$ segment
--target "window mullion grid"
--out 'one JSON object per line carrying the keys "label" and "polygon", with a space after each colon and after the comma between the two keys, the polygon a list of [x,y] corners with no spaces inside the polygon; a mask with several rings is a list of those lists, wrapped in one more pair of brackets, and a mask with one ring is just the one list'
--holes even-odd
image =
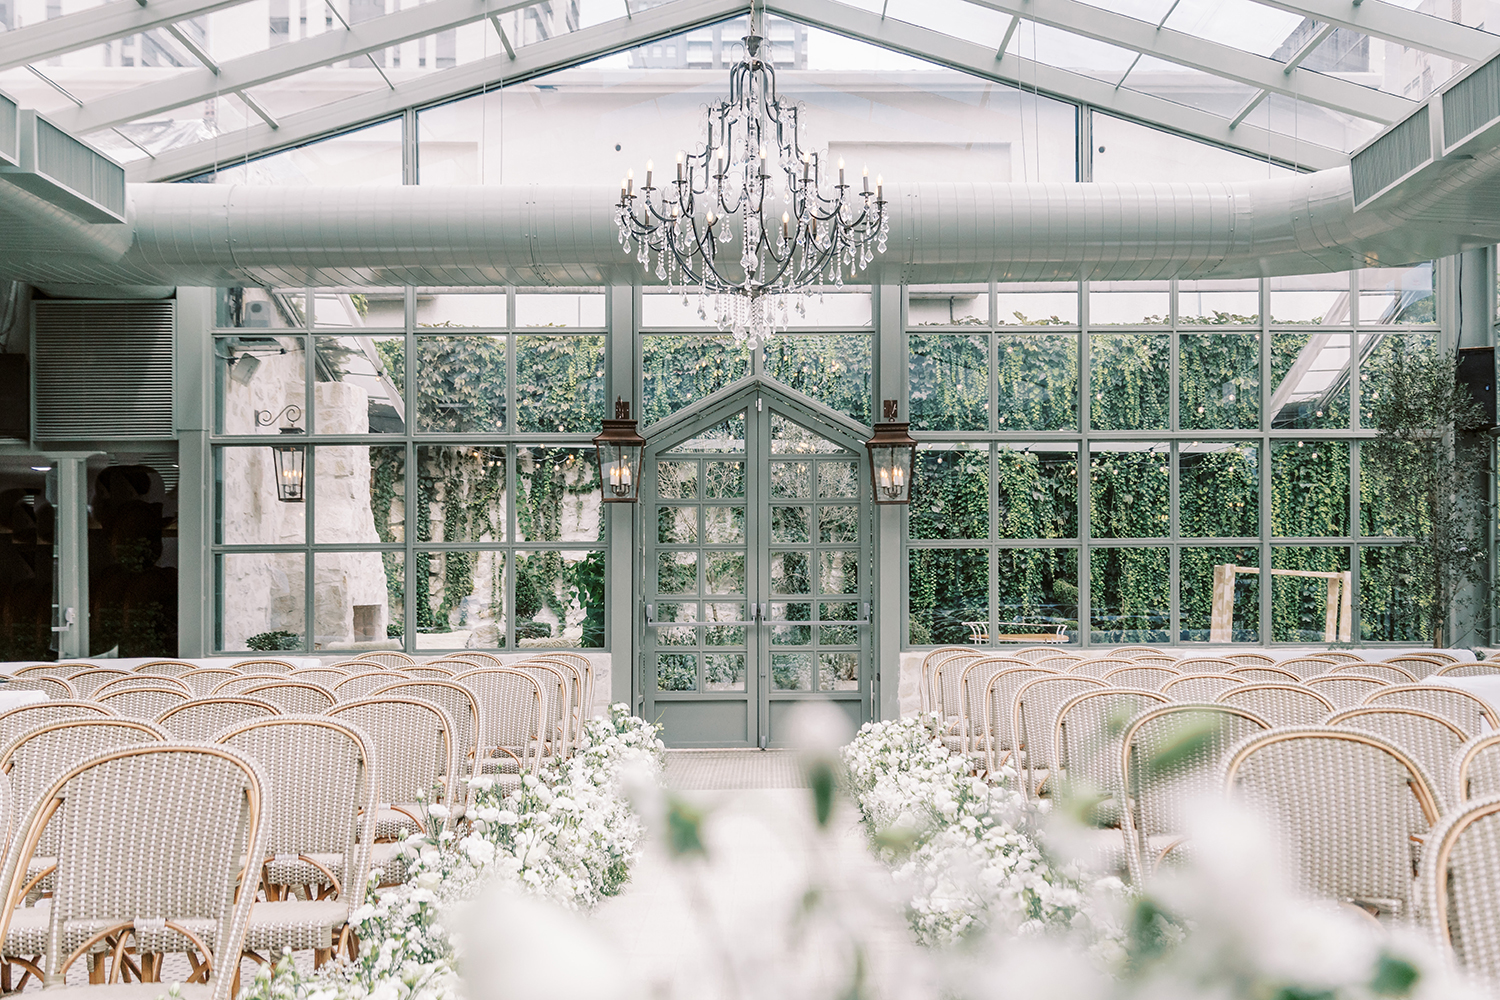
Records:
{"label": "window mullion grid", "polygon": [[1168,444],[1169,506],[1168,541],[1169,569],[1168,592],[1168,646],[1181,643],[1180,610],[1179,491],[1179,474],[1178,465],[1179,441],[1177,436],[1181,428],[1179,405],[1179,371],[1180,361],[1179,340],[1178,279],[1169,281],[1169,421]]}
{"label": "window mullion grid", "polygon": [[419,406],[416,397],[416,349],[415,288],[408,286],[406,290],[403,377],[403,391],[405,395],[405,443],[403,537],[405,544],[403,576],[403,649],[410,654],[415,652],[417,615],[415,577],[417,566],[416,554],[417,464],[417,447],[414,440],[418,427]]}
{"label": "window mullion grid", "polygon": [[1258,525],[1260,578],[1258,592],[1260,643],[1269,647],[1271,640],[1272,587],[1270,534],[1271,472],[1271,430],[1272,416],[1268,411],[1276,386],[1272,385],[1272,340],[1269,279],[1262,278],[1260,284],[1261,343],[1259,355],[1260,363],[1259,453],[1257,460]]}
{"label": "window mullion grid", "polygon": [[[304,555],[304,621],[303,650],[310,654],[316,649],[316,567],[311,548],[316,536],[317,478],[317,449],[307,443],[304,447],[304,542],[308,548]],[[304,397],[303,419],[304,439],[310,439],[319,429],[316,424],[316,343],[311,331],[316,322],[316,305],[312,288],[304,289],[308,306],[304,311],[303,351]]]}
{"label": "window mullion grid", "polygon": [[1091,488],[1091,361],[1090,340],[1091,318],[1089,307],[1088,281],[1080,281],[1078,285],[1079,304],[1078,395],[1078,488],[1077,493],[1078,515],[1078,578],[1077,585],[1080,647],[1086,648],[1090,645],[1092,620],[1091,555],[1092,544],[1090,510]]}

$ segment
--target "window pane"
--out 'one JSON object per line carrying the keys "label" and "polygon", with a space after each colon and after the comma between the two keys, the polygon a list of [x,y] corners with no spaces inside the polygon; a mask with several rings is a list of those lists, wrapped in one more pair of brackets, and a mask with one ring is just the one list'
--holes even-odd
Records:
{"label": "window pane", "polygon": [[404,371],[405,339],[400,336],[364,337],[315,337],[316,361],[314,390],[316,407],[314,428],[324,434],[377,433],[403,434],[405,429],[404,381],[398,381],[396,373]]}
{"label": "window pane", "polygon": [[986,325],[988,321],[989,287],[986,283],[973,285],[912,285],[908,291],[908,327],[968,325]]}
{"label": "window pane", "polygon": [[1170,314],[1170,283],[1165,281],[1106,281],[1089,283],[1089,323],[1094,327],[1113,325],[1167,325]]}
{"label": "window pane", "polygon": [[845,335],[781,335],[774,336],[764,349],[764,368],[770,377],[864,423],[870,423],[870,393],[872,362],[872,339],[868,334]]}
{"label": "window pane", "polygon": [[1052,430],[1076,428],[1078,424],[1078,335],[1002,335],[998,336],[998,386],[997,425],[999,430]]}
{"label": "window pane", "polygon": [[1259,279],[1246,279],[1181,280],[1178,284],[1178,326],[1205,325],[1258,325],[1260,321]]}
{"label": "window pane", "polygon": [[1349,569],[1349,551],[1346,547],[1276,546],[1272,548],[1272,564],[1274,569],[1300,571],[1311,576],[1272,574],[1272,641],[1318,643],[1339,641],[1341,591],[1330,591],[1329,575],[1340,579]]}
{"label": "window pane", "polygon": [[1314,274],[1273,277],[1269,278],[1270,309],[1271,322],[1278,325],[1313,324],[1328,326],[1346,326],[1351,323],[1350,296],[1350,277],[1347,271],[1333,274]]}
{"label": "window pane", "polygon": [[521,292],[516,294],[516,312],[515,321],[517,327],[572,327],[595,328],[605,326],[605,295],[601,293],[550,293],[542,294]]}
{"label": "window pane", "polygon": [[1367,333],[1361,335],[1360,400],[1360,412],[1361,426],[1367,429],[1376,428],[1375,409],[1383,393],[1387,390],[1389,369],[1393,366],[1399,366],[1405,357],[1422,355],[1432,350],[1434,343],[1433,335],[1424,333],[1402,334]]}
{"label": "window pane", "polygon": [[[800,310],[794,305],[790,310],[790,327],[795,328],[818,327],[836,327],[855,328],[871,326],[873,313],[871,294],[865,291],[847,291],[817,290],[806,295],[804,310]],[[710,304],[709,315],[713,316],[713,308]]]}
{"label": "window pane", "polygon": [[1157,537],[1168,534],[1170,478],[1168,446],[1163,443],[1132,443],[1095,446],[1091,451],[1091,482],[1090,505],[1091,533],[1093,538],[1134,538]]}
{"label": "window pane", "polygon": [[1404,546],[1361,546],[1360,551],[1360,637],[1363,641],[1432,643],[1432,593],[1429,586],[1430,576],[1422,567],[1424,552]]}
{"label": "window pane", "polygon": [[926,430],[987,430],[989,398],[989,334],[941,334],[911,332],[908,337],[910,400],[910,420],[914,428]]}
{"label": "window pane", "polygon": [[997,629],[991,633],[992,645],[1020,644],[1025,645],[1057,641],[1060,634],[1068,643],[1078,640],[1078,557],[1076,549],[1003,549],[998,552],[997,586],[998,616]]}
{"label": "window pane", "polygon": [[600,551],[518,551],[515,555],[516,588],[515,595],[517,647],[571,647],[598,648],[604,645],[604,554]]}
{"label": "window pane", "polygon": [[641,337],[642,426],[649,426],[746,376],[750,370],[749,350],[742,344],[736,345],[731,335],[649,335]]}
{"label": "window pane", "polygon": [[404,552],[321,552],[314,555],[314,641],[316,649],[329,650],[384,648],[401,648],[404,634]]}
{"label": "window pane", "polygon": [[1431,261],[1411,267],[1365,269],[1358,272],[1359,296],[1359,317],[1361,325],[1393,325],[1434,324],[1436,320],[1433,286],[1434,267]]}
{"label": "window pane", "polygon": [[1346,333],[1309,332],[1276,333],[1272,335],[1271,381],[1272,389],[1269,409],[1272,428],[1347,429],[1350,425],[1350,383],[1351,335]]}
{"label": "window pane", "polygon": [[[1259,575],[1233,572],[1235,566],[1253,568],[1258,566],[1258,550],[1254,548],[1213,548],[1183,547],[1179,549],[1180,573],[1180,614],[1181,640],[1185,642],[1260,642],[1259,623]],[[1226,613],[1220,620],[1214,621],[1214,610],[1217,605]]]}
{"label": "window pane", "polygon": [[506,555],[499,550],[420,552],[415,554],[412,584],[415,589],[417,619],[415,645],[416,651],[464,649],[496,649],[506,647],[505,588],[504,578]]}
{"label": "window pane", "polygon": [[1179,337],[1179,426],[1184,429],[1253,429],[1259,426],[1260,402],[1260,334],[1188,334]]}
{"label": "window pane", "polygon": [[375,447],[356,445],[321,445],[313,449],[312,464],[316,519],[313,539],[319,543],[390,543],[404,540],[405,450],[403,446]]}
{"label": "window pane", "polygon": [[1361,533],[1367,536],[1401,537],[1423,534],[1431,525],[1420,505],[1390,502],[1397,490],[1411,489],[1409,466],[1404,463],[1419,461],[1415,443],[1379,439],[1361,442],[1359,454],[1360,484],[1360,515]]}
{"label": "window pane", "polygon": [[[298,446],[279,452],[268,446],[224,447],[215,449],[216,541],[228,545],[266,545],[299,544],[305,540],[306,502],[279,499],[278,479],[300,482],[290,471],[300,466],[305,476],[307,447]],[[280,472],[277,465],[278,457],[282,463]]]}
{"label": "window pane", "polygon": [[215,338],[216,378],[219,394],[216,432],[224,434],[278,434],[283,427],[307,429],[304,338],[299,336],[240,336]]}
{"label": "window pane", "polygon": [[985,539],[989,537],[989,446],[985,444],[924,444],[918,446],[917,465],[912,478],[909,530],[909,537],[915,539]]}
{"label": "window pane", "polygon": [[1294,537],[1343,536],[1349,534],[1349,446],[1345,442],[1299,440],[1274,442],[1272,446],[1273,467],[1271,529],[1273,536]]}
{"label": "window pane", "polygon": [[236,286],[216,289],[216,326],[223,328],[250,328],[297,329],[307,326],[307,310],[305,289],[245,287]]}
{"label": "window pane", "polygon": [[502,329],[507,325],[505,290],[420,288],[415,292],[416,325],[418,329],[449,328],[481,328]]}
{"label": "window pane", "polygon": [[505,448],[500,446],[424,446],[417,448],[417,542],[492,542],[505,540],[508,497]]}
{"label": "window pane", "polygon": [[1185,537],[1253,537],[1259,535],[1259,449],[1257,445],[1238,442],[1183,442],[1179,447],[1179,533]]}
{"label": "window pane", "polygon": [[321,328],[380,328],[405,330],[405,289],[397,287],[391,288],[321,288],[313,290],[314,308],[314,326]]}
{"label": "window pane", "polygon": [[516,337],[517,368],[516,373],[517,430],[547,433],[597,433],[604,415],[604,336],[549,336],[521,335]]}
{"label": "window pane", "polygon": [[1170,590],[1169,551],[1165,548],[1095,548],[1091,554],[1091,642],[1100,644],[1169,642],[1169,594]]}
{"label": "window pane", "polygon": [[1078,534],[1078,456],[1076,446],[1064,444],[1012,442],[1000,445],[998,454],[997,529],[1000,538],[1076,538]]}
{"label": "window pane", "polygon": [[602,538],[601,498],[598,465],[593,447],[561,447],[521,446],[517,449],[517,541],[593,541]]}
{"label": "window pane", "polygon": [[419,411],[419,429],[428,432],[468,433],[500,432],[506,429],[506,338],[501,336],[468,335],[464,336],[422,336],[417,339],[417,391]]}
{"label": "window pane", "polygon": [[909,563],[908,620],[908,642],[912,645],[954,644],[970,642],[973,635],[969,622],[988,623],[989,585],[988,555],[985,549],[911,549]]}
{"label": "window pane", "polygon": [[1079,312],[1079,285],[1075,282],[1042,282],[1018,283],[1000,283],[997,287],[996,322],[1000,325],[1035,326],[1040,325],[1077,325]]}
{"label": "window pane", "polygon": [[1166,428],[1169,414],[1170,347],[1168,335],[1132,334],[1095,335],[1090,337],[1091,363],[1091,425],[1095,430],[1116,430]]}
{"label": "window pane", "polygon": [[282,553],[224,553],[219,556],[217,605],[219,610],[216,648],[221,651],[297,651],[305,648],[305,554],[300,552]]}

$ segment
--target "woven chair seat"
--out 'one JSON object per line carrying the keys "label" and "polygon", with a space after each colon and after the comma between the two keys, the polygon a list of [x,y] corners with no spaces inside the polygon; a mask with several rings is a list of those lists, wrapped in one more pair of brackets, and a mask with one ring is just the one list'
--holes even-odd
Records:
{"label": "woven chair seat", "polygon": [[342,900],[294,900],[280,901],[257,901],[251,911],[245,942],[246,950],[274,954],[287,947],[298,950],[331,948],[336,930],[344,925],[349,913],[349,904]]}
{"label": "woven chair seat", "polygon": [[[139,983],[133,982],[102,985],[93,985],[70,987],[53,987],[46,991],[48,997],[62,997],[80,1000],[158,1000],[165,995],[167,986],[163,983]],[[180,995],[183,1000],[210,1000],[213,994],[212,986],[197,984],[180,984]]]}
{"label": "woven chair seat", "polygon": [[4,940],[3,949],[5,956],[26,956],[39,955],[45,952],[50,914],[50,899],[42,899],[33,906],[18,909],[13,913]]}
{"label": "woven chair seat", "polygon": [[424,816],[425,810],[422,803],[410,802],[390,805],[382,805],[378,810],[375,836],[378,841],[388,840],[394,838],[399,840],[421,829],[411,816]]}

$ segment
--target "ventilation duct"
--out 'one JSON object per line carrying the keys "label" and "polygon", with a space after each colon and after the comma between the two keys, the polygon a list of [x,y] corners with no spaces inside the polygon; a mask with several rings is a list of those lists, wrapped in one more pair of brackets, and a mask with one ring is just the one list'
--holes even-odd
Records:
{"label": "ventilation duct", "polygon": [[95,223],[120,223],[125,221],[125,175],[123,167],[55,126],[33,110],[21,110],[18,124],[19,140],[17,162],[11,166],[0,166],[0,178],[39,196],[84,221]]}
{"label": "ventilation duct", "polygon": [[1351,169],[1355,206],[1361,206],[1432,160],[1429,107],[1425,105],[1352,156]]}
{"label": "ventilation duct", "polygon": [[1471,137],[1500,118],[1500,58],[1480,66],[1446,90],[1442,96],[1442,116],[1445,145],[1450,149]]}
{"label": "ventilation duct", "polygon": [[42,301],[35,303],[32,361],[33,439],[48,442],[99,440],[115,441],[172,439],[173,435],[175,301],[90,302]]}

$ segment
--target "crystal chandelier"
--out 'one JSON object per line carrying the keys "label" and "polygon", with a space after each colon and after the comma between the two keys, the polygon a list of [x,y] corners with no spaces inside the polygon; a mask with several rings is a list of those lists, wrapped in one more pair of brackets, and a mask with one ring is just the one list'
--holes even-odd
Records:
{"label": "crystal chandelier", "polygon": [[[621,247],[686,299],[690,288],[698,290],[700,318],[707,319],[711,310],[715,324],[754,350],[790,323],[792,311],[805,317],[807,295],[830,284],[839,289],[885,250],[890,225],[880,177],[872,189],[866,168],[857,191],[847,182],[843,160],[838,160],[836,184],[826,151],[803,151],[801,106],[778,97],[774,67],[762,52],[761,15],[752,2],[742,61],[731,69],[729,98],[708,107],[701,127],[706,137],[696,152],[676,154],[676,178],[655,187],[652,162],[646,163],[645,184],[636,189],[633,171],[623,180],[615,215]],[[728,252],[737,242],[739,255]]]}

